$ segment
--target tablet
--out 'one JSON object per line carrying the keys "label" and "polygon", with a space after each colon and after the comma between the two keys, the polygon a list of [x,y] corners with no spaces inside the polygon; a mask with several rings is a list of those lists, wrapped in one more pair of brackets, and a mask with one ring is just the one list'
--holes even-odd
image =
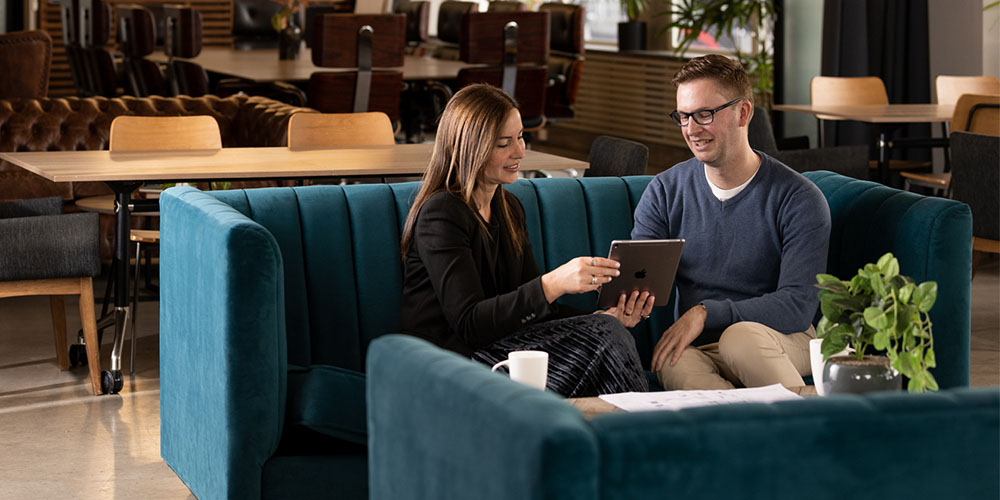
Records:
{"label": "tablet", "polygon": [[671,239],[667,240],[618,240],[612,241],[608,257],[620,263],[620,275],[601,287],[598,300],[598,307],[604,309],[617,305],[619,297],[623,291],[628,295],[634,290],[649,291],[656,296],[654,306],[664,306],[668,302],[685,240],[681,239]]}

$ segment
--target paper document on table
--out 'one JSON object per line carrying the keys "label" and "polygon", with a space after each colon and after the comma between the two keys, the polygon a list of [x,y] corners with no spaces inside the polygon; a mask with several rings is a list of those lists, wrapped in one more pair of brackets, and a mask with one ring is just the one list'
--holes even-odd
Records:
{"label": "paper document on table", "polygon": [[754,388],[723,390],[685,390],[641,393],[635,392],[601,395],[601,399],[628,412],[663,410],[678,410],[692,407],[739,403],[769,403],[777,401],[801,399],[803,398],[779,384],[769,386]]}

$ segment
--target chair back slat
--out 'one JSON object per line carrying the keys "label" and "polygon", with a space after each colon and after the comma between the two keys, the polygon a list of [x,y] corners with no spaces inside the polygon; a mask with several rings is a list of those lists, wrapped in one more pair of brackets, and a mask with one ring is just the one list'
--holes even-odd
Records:
{"label": "chair back slat", "polygon": [[384,112],[366,112],[364,113],[297,113],[290,118],[288,124],[288,147],[294,150],[359,146],[390,146],[395,144],[392,122]]}
{"label": "chair back slat", "polygon": [[988,95],[964,94],[957,99],[950,127],[951,131],[963,131],[987,135],[1000,135],[1000,95]]}
{"label": "chair back slat", "polygon": [[935,78],[935,85],[938,104],[952,105],[956,104],[960,96],[964,94],[1000,95],[1000,80],[993,76],[960,76],[940,75]]}
{"label": "chair back slat", "polygon": [[325,14],[314,21],[312,57],[314,65],[322,67],[358,67],[358,32],[365,25],[373,27],[371,63],[373,67],[402,67],[404,59],[404,49],[406,37],[406,16],[402,14],[367,15],[343,14]]}
{"label": "chair back slat", "polygon": [[222,148],[220,129],[215,118],[206,115],[192,116],[138,116],[126,115],[115,118],[111,123],[109,148],[112,152],[133,151],[205,150],[217,150]]}
{"label": "chair back slat", "polygon": [[527,63],[542,64],[547,63],[549,56],[549,12],[486,12],[465,14],[462,19],[462,24],[460,57],[462,61],[477,64],[504,64],[504,31],[509,22],[516,22],[518,26],[517,49],[517,64]]}

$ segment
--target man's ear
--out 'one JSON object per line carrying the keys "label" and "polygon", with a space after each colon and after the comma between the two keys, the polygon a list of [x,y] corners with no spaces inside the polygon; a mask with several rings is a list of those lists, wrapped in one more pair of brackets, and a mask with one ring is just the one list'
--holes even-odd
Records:
{"label": "man's ear", "polygon": [[739,127],[748,127],[749,122],[752,118],[754,112],[755,112],[753,104],[748,100],[744,99],[739,103],[740,109],[740,120]]}

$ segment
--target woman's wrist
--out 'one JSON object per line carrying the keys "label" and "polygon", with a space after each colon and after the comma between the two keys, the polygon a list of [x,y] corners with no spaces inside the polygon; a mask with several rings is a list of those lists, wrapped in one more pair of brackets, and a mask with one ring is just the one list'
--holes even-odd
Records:
{"label": "woman's wrist", "polygon": [[541,282],[544,296],[549,303],[552,303],[562,295],[558,288],[554,278],[551,272],[541,276]]}

